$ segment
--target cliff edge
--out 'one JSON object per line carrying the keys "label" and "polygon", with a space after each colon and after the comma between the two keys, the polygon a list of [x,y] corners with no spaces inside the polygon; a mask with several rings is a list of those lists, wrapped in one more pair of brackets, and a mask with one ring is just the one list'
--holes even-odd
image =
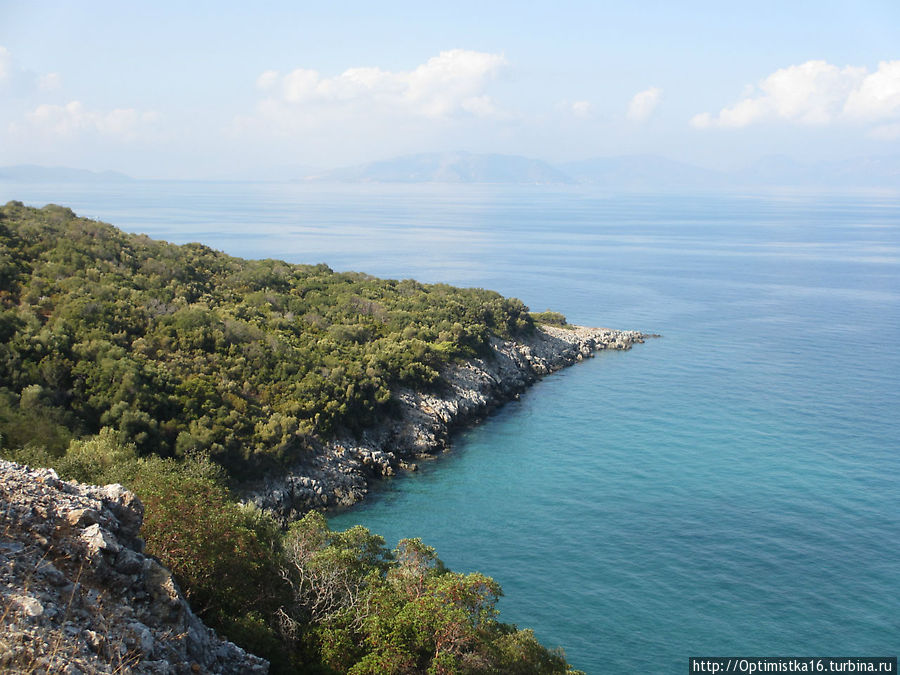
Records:
{"label": "cliff edge", "polygon": [[4,672],[39,673],[110,673],[183,674],[206,673],[267,674],[269,664],[219,637],[193,614],[169,572],[155,560],[145,555],[139,533],[144,511],[139,499],[119,485],[91,486],[61,481],[53,470],[28,468],[0,459],[0,669]]}
{"label": "cliff edge", "polygon": [[291,466],[285,471],[244,486],[243,498],[274,514],[285,522],[296,519],[309,510],[351,505],[365,497],[372,479],[395,474],[398,470],[415,469],[414,460],[434,455],[448,448],[453,430],[484,418],[492,409],[516,397],[540,377],[590,357],[598,350],[626,350],[654,335],[603,328],[540,326],[530,335],[517,341],[492,339],[490,352],[487,356],[450,364],[441,371],[439,385],[430,392],[401,389],[393,397],[400,413],[365,431],[359,438],[341,438],[323,445],[307,459]]}

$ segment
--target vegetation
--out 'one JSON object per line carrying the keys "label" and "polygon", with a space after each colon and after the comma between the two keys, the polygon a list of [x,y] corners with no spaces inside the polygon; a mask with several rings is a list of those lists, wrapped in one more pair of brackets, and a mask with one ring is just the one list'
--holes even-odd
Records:
{"label": "vegetation", "polygon": [[489,291],[382,279],[355,273],[336,273],[324,265],[293,265],[275,260],[247,261],[195,244],[177,246],[125,233],[103,223],[76,217],[69,209],[52,205],[36,210],[12,201],[0,210],[0,425],[13,445],[31,441],[60,456],[71,437],[97,433],[103,426],[115,429],[121,442],[134,444],[140,454],[180,457],[202,450],[236,477],[293,458],[312,447],[311,437],[357,432],[392,411],[391,393],[397,386],[436,387],[439,368],[450,361],[486,351],[492,336],[507,337],[534,329],[534,322],[522,302]]}
{"label": "vegetation", "polygon": [[500,586],[486,575],[451,573],[422,541],[409,538],[390,551],[382,538],[361,527],[334,533],[320,514],[311,513],[283,532],[270,516],[235,502],[228,482],[307,452],[314,437],[358,430],[391,410],[391,392],[397,385],[438,386],[437,370],[449,361],[485,351],[492,336],[507,337],[534,329],[534,321],[523,303],[487,291],[335,273],[327,267],[235,259],[197,244],[176,246],[125,233],[57,206],[34,209],[12,201],[0,210],[0,454],[16,461],[55,468],[62,477],[89,483],[121,482],[138,494],[146,506],[143,531],[148,551],[171,569],[193,607],[208,623],[245,648],[271,660],[274,673],[562,673],[571,672],[562,653],[542,647],[531,632],[496,620]]}
{"label": "vegetation", "polygon": [[2,451],[10,459],[55,467],[62,477],[90,483],[122,482],[140,496],[146,508],[142,532],[147,550],[171,570],[194,609],[207,623],[244,648],[271,660],[274,673],[308,672],[365,674],[408,673],[462,674],[466,673],[529,674],[572,673],[562,652],[543,647],[532,633],[498,621],[496,605],[502,589],[492,578],[477,573],[459,574],[446,569],[433,550],[417,539],[402,540],[393,551],[386,548],[384,540],[359,525],[343,532],[331,531],[322,515],[313,511],[283,532],[269,515],[235,502],[224,484],[224,471],[204,456],[195,454],[183,461],[155,456],[140,457],[135,446],[118,443],[116,430],[107,427],[93,438],[72,441],[65,455],[57,458],[33,445]]}
{"label": "vegetation", "polygon": [[547,310],[539,313],[535,312],[531,312],[530,315],[534,323],[539,324],[559,326],[566,326],[567,322],[566,318],[562,313]]}

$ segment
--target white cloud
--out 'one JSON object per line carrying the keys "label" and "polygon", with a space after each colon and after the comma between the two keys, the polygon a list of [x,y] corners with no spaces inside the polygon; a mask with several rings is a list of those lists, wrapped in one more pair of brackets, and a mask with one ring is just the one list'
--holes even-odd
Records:
{"label": "white cloud", "polygon": [[889,62],[880,62],[877,71],[865,77],[859,87],[850,93],[844,106],[844,114],[851,118],[865,120],[882,120],[900,117],[900,59]]}
{"label": "white cloud", "polygon": [[504,114],[490,97],[486,95],[474,97],[468,98],[461,103],[461,109],[478,117],[502,117]]}
{"label": "white cloud", "polygon": [[[297,69],[284,76],[282,83],[282,98],[286,101],[294,103],[306,100],[313,100],[318,97],[325,98],[329,93],[333,95],[335,89],[333,81],[321,82],[321,91],[317,91],[320,86],[319,74],[315,70]],[[277,73],[268,72],[262,76],[270,89],[273,85],[268,83],[274,74],[277,78]],[[346,75],[352,71],[347,71]]]}
{"label": "white cloud", "polygon": [[257,87],[262,90],[270,90],[277,84],[279,76],[278,72],[273,70],[266,70],[257,79]]}
{"label": "white cloud", "polygon": [[143,128],[157,120],[156,112],[140,112],[132,108],[119,108],[104,112],[87,110],[80,101],[72,101],[64,105],[42,104],[26,114],[24,125],[16,124],[12,126],[12,131],[22,135],[32,132],[42,136],[73,137],[86,133],[91,133],[122,140],[134,140]]}
{"label": "white cloud", "polygon": [[38,74],[23,68],[16,62],[11,53],[6,47],[0,46],[0,85],[5,93],[9,93],[18,98],[26,98],[38,90],[47,91],[58,89],[61,84],[60,75],[56,73]]}
{"label": "white cloud", "polygon": [[587,101],[576,101],[571,104],[570,109],[574,116],[585,119],[590,117],[593,111],[593,107],[591,103]]}
{"label": "white cloud", "polygon": [[494,96],[492,85],[508,64],[503,54],[457,49],[440,52],[407,69],[388,69],[369,63],[333,73],[324,73],[305,67],[280,72],[269,70],[258,73],[255,83],[259,96],[252,111],[233,117],[225,132],[237,144],[253,143],[254,148],[271,156],[278,155],[307,158],[308,163],[333,166],[428,149],[438,151],[483,144],[485,148],[504,148],[509,135],[521,127],[521,119]]}
{"label": "white cloud", "polygon": [[690,121],[692,126],[699,129],[706,129],[713,125],[713,119],[710,113],[700,113],[693,116]]}
{"label": "white cloud", "polygon": [[655,87],[651,87],[634,95],[629,104],[627,115],[628,119],[637,122],[642,122],[647,120],[652,114],[659,104],[662,92],[661,88]]}
{"label": "white cloud", "polygon": [[785,121],[803,125],[822,126],[840,122],[888,122],[900,118],[900,61],[882,62],[873,74],[864,67],[848,66],[840,68],[819,59],[777,70],[759,83],[758,87],[746,92],[744,97],[732,106],[724,108],[716,115],[705,112],[694,116],[690,122],[697,128],[722,127],[740,128],[760,122]]}
{"label": "white cloud", "polygon": [[498,105],[485,93],[486,84],[507,63],[503,55],[455,49],[443,52],[410,71],[387,71],[377,67],[355,67],[333,77],[324,77],[314,70],[298,68],[282,76],[275,71],[265,71],[257,79],[258,87],[270,93],[270,99],[262,103],[262,109],[272,112],[277,106],[288,106],[294,109],[304,109],[307,115],[310,110],[358,108],[371,114],[373,106],[383,111],[404,113],[429,118],[440,118],[463,114],[487,117],[501,115]]}

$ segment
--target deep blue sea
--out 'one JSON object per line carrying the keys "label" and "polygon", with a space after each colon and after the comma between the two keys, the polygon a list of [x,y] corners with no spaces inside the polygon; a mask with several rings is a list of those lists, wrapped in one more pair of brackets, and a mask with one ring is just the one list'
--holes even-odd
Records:
{"label": "deep blue sea", "polygon": [[590,673],[686,673],[689,655],[897,655],[900,643],[900,193],[843,195],[790,193],[722,196],[616,195],[588,188],[432,186],[329,187],[285,184],[137,182],[113,186],[0,184],[0,202],[15,198],[37,206],[52,201],[132,231],[177,242],[198,241],[243,257],[270,257],[392,277],[491,288],[523,299],[533,310],[560,310],[574,323],[657,332],[665,336],[623,353],[608,353],[549,377],[481,424],[458,435],[451,451],[411,475],[385,482],[368,503],[332,518],[335,528],[362,522],[393,545],[401,537],[422,537],[453,570],[489,573],[502,584],[501,619],[534,629],[544,644],[564,646],[571,664]]}

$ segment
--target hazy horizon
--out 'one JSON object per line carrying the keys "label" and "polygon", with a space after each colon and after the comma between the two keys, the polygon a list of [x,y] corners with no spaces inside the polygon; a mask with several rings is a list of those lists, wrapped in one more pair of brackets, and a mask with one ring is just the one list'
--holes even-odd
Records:
{"label": "hazy horizon", "polygon": [[534,5],[465,2],[444,6],[400,2],[376,6],[357,1],[334,7],[273,3],[250,10],[238,3],[134,6],[102,1],[85,6],[57,2],[8,4],[0,7],[0,166],[30,164],[122,172],[140,178],[199,178],[270,171],[273,167],[300,166],[327,170],[420,153],[464,152],[523,156],[557,164],[603,157],[652,155],[708,169],[733,170],[774,154],[802,163],[898,154],[900,143],[900,5],[872,2],[733,3],[724,13],[718,3],[622,5],[617,3],[572,2]]}
{"label": "hazy horizon", "polygon": [[861,190],[897,193],[900,188],[900,155],[869,156],[844,160],[800,163],[785,156],[767,156],[736,170],[726,171],[706,168],[654,155],[625,155],[554,164],[537,158],[509,155],[458,152],[454,153],[425,153],[388,158],[367,163],[329,169],[298,165],[287,165],[232,171],[225,170],[210,175],[187,178],[173,178],[165,175],[136,177],[113,170],[90,171],[77,167],[52,166],[31,164],[0,166],[0,186],[4,186],[8,198],[21,196],[16,185],[121,184],[135,181],[302,183],[315,184],[389,184],[400,185],[427,184],[542,187],[585,187],[617,192],[741,193],[772,190],[839,191],[848,194]]}

